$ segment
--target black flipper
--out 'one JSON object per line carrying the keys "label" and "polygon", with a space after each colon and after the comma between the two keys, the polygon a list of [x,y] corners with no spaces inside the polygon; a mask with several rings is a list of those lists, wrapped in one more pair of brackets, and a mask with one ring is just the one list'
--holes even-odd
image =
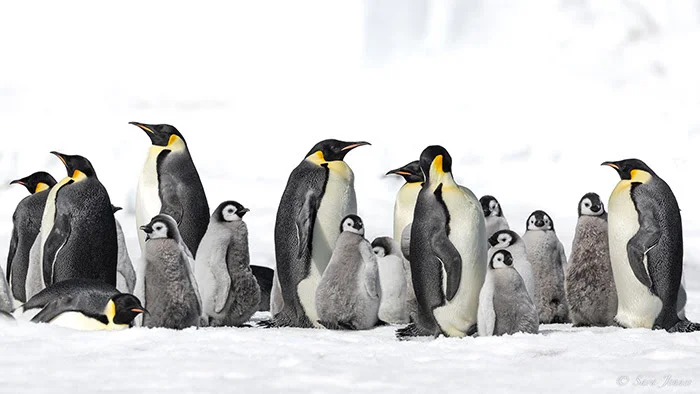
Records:
{"label": "black flipper", "polygon": [[297,236],[299,241],[297,253],[297,259],[301,259],[307,252],[310,259],[313,237],[313,233],[316,216],[320,202],[320,200],[313,190],[309,190],[305,196],[305,200],[301,208],[296,217],[296,223]]}
{"label": "black flipper", "polygon": [[17,249],[18,239],[18,232],[16,226],[12,232],[11,239],[8,256],[6,267],[6,279],[10,284],[11,278],[12,262]]}
{"label": "black flipper", "polygon": [[636,277],[639,281],[651,290],[653,285],[643,261],[647,252],[657,245],[661,237],[661,232],[657,225],[652,211],[648,209],[638,210],[640,228],[637,233],[628,241],[627,248],[628,258],[632,269]]}
{"label": "black flipper", "polygon": [[446,290],[445,296],[447,300],[452,300],[456,294],[461,281],[462,261],[459,253],[455,246],[451,243],[445,234],[435,234],[432,238],[432,245],[431,245],[433,252],[444,268],[447,275]]}
{"label": "black flipper", "polygon": [[54,225],[49,234],[44,246],[44,252],[42,264],[44,282],[47,287],[53,283],[53,278],[54,266],[57,256],[61,249],[67,242],[71,232],[70,223],[70,216],[66,214],[59,214],[57,213],[55,218]]}
{"label": "black flipper", "polygon": [[79,312],[89,317],[97,320],[106,325],[108,321],[107,317],[103,315],[91,313],[85,310],[81,310],[85,302],[81,302],[81,297],[65,296],[61,296],[47,304],[38,314],[33,317],[31,321],[35,323],[50,323],[55,318],[61,314],[67,312]]}

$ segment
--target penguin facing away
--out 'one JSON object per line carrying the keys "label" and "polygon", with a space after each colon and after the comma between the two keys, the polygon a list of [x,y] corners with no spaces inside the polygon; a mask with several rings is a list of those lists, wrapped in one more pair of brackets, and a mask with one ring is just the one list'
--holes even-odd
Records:
{"label": "penguin facing away", "polygon": [[[271,304],[281,308],[266,325],[273,326],[287,326],[308,328],[320,326],[315,304],[317,287],[332,255],[336,240],[340,234],[338,223],[347,215],[356,213],[357,206],[354,188],[354,174],[350,168],[343,160],[346,154],[354,148],[370,144],[366,142],[347,142],[331,139],[319,142],[311,149],[304,160],[292,171],[278,208],[275,226],[275,235],[276,275],[280,288],[278,292],[273,284]],[[274,296],[281,295],[281,301]]]}
{"label": "penguin facing away", "polygon": [[21,302],[27,302],[25,287],[29,262],[30,251],[34,242],[39,234],[41,227],[41,220],[49,191],[57,182],[50,174],[43,172],[37,172],[23,178],[14,180],[9,184],[18,184],[26,187],[30,194],[19,202],[13,216],[13,226],[7,263],[7,279],[15,299]]}
{"label": "penguin facing away", "polygon": [[440,146],[429,146],[421,153],[420,164],[426,180],[419,194],[411,227],[410,262],[415,293],[419,306],[419,311],[413,318],[415,323],[397,331],[397,338],[421,335],[440,335],[462,337],[476,331],[476,326],[479,292],[483,284],[486,270],[487,244],[484,217],[479,201],[468,189],[460,186],[454,181],[451,171],[452,160],[447,150]]}
{"label": "penguin facing away", "polygon": [[587,193],[581,198],[578,208],[579,217],[569,260],[570,264],[565,276],[565,286],[570,315],[574,327],[585,326],[604,326],[615,325],[614,318],[617,311],[617,297],[610,259],[610,252],[608,244],[608,230],[607,215],[600,197],[595,193]]}
{"label": "penguin facing away", "polygon": [[248,232],[243,217],[249,210],[236,201],[225,201],[219,205],[212,215],[209,227],[200,245],[202,251],[196,256],[195,275],[202,299],[202,307],[208,318],[210,326],[240,326],[247,322],[258,309],[260,302],[260,288],[251,270],[248,246]]}
{"label": "penguin facing away", "polygon": [[[131,260],[128,253],[126,242],[122,227],[119,221],[115,216],[115,221],[117,233],[118,250],[117,269],[117,281],[116,286],[119,291],[126,293],[133,293],[135,288],[136,280],[136,274]],[[113,206],[113,213],[116,213],[123,208]]]}
{"label": "penguin facing away", "polygon": [[[194,257],[197,253],[199,244],[206,231],[209,221],[209,208],[203,186],[183,135],[173,126],[165,124],[152,125],[135,122],[129,122],[145,131],[152,143],[138,183],[136,206],[136,220],[137,228],[148,223],[156,214],[163,213],[175,218],[180,235]],[[140,241],[140,247],[144,251],[144,242]]]}
{"label": "penguin facing away", "polygon": [[424,178],[418,159],[403,166],[385,173],[388,175],[393,174],[402,176],[406,183],[400,189],[397,195],[394,207],[394,240],[401,240],[402,234],[407,225],[411,223],[413,219],[413,215],[418,194],[420,191]]}
{"label": "penguin facing away", "polygon": [[513,260],[512,265],[522,278],[528,293],[533,302],[536,302],[536,283],[533,271],[532,266],[528,259],[525,244],[521,237],[512,230],[499,230],[490,237],[488,241],[491,247],[488,252],[488,259],[490,262],[494,253],[499,250],[506,250],[510,253]]}
{"label": "penguin facing away", "polygon": [[199,327],[202,321],[202,304],[199,291],[192,268],[191,255],[189,250],[180,236],[177,224],[173,218],[165,214],[158,214],[149,223],[141,227],[142,231],[146,233],[146,243],[144,251],[144,277],[142,282],[144,298],[144,305],[151,312],[143,317],[143,325],[147,327],[160,327],[174,329],[183,329],[189,327]]}
{"label": "penguin facing away", "polygon": [[329,329],[367,330],[377,325],[381,294],[377,258],[372,249],[372,245],[364,237],[365,230],[362,220],[356,215],[351,214],[343,219],[340,226],[342,232],[338,238],[330,261],[317,288],[316,303],[320,324]]}
{"label": "penguin facing away", "polygon": [[519,332],[537,334],[539,327],[539,317],[534,303],[527,292],[523,281],[518,272],[513,266],[513,258],[509,251],[501,249],[495,252],[491,257],[484,285],[481,290],[479,299],[478,326],[479,336],[510,335]]}
{"label": "penguin facing away", "polygon": [[536,284],[535,301],[540,317],[540,323],[546,324],[553,323],[569,323],[569,314],[565,291],[564,276],[564,267],[566,263],[566,258],[563,246],[556,235],[553,221],[546,212],[539,210],[532,213],[526,223],[527,230],[522,237],[526,248],[528,259],[532,266]]}
{"label": "penguin facing away", "polygon": [[608,231],[611,264],[618,297],[618,307],[615,321],[624,327],[664,329],[670,332],[690,332],[700,330],[700,324],[679,318],[677,306],[683,267],[683,241],[681,216],[677,201],[669,185],[641,160],[634,159],[601,163],[615,169],[620,178],[609,199]]}
{"label": "penguin facing away", "polygon": [[410,269],[408,262],[404,259],[400,249],[400,245],[393,239],[389,237],[378,237],[372,241],[371,245],[377,258],[377,262],[381,294],[378,316],[381,321],[392,324],[404,324],[409,322],[409,301],[415,303],[415,295],[411,296],[408,291],[413,292],[412,283],[410,290],[408,287],[406,268]]}

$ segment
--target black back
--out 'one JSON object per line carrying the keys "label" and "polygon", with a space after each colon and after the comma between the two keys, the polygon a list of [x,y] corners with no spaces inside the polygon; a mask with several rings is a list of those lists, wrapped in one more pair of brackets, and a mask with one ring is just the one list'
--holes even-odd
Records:
{"label": "black back", "polygon": [[108,301],[113,296],[120,293],[114,286],[104,283],[103,281],[80,278],[76,278],[58,282],[44,289],[35,295],[23,305],[25,311],[31,309],[42,308],[59,297],[66,296],[76,296],[80,294],[88,296],[87,298],[95,300],[98,307],[97,311],[102,312]]}

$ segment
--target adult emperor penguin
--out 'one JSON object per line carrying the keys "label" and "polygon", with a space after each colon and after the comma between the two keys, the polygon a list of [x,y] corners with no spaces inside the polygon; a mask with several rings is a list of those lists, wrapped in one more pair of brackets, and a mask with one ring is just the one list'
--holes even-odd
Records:
{"label": "adult emperor penguin", "polygon": [[517,270],[513,267],[514,261],[511,253],[502,249],[497,251],[491,256],[485,282],[480,292],[478,316],[478,328],[479,336],[506,335],[522,332],[534,334],[538,332],[539,324],[539,317],[534,303],[530,297],[523,281]]}
{"label": "adult emperor penguin", "polygon": [[[152,143],[138,183],[136,202],[136,220],[137,228],[146,224],[159,213],[167,214],[175,219],[184,242],[190,250],[193,256],[196,256],[199,244],[207,229],[210,214],[206,196],[199,175],[190,155],[187,144],[183,136],[175,127],[165,124],[151,125],[134,122],[129,122],[145,131]],[[140,239],[141,250],[144,251],[144,241]]]}
{"label": "adult emperor penguin", "polygon": [[54,283],[73,278],[99,279],[110,285],[116,285],[117,260],[117,240],[115,220],[109,196],[106,189],[99,180],[90,161],[82,156],[51,152],[62,161],[67,171],[68,176],[54,186],[48,195],[41,223],[39,258],[44,286],[48,286]]}
{"label": "adult emperor penguin", "polygon": [[192,255],[182,239],[179,233],[177,224],[173,218],[166,214],[158,214],[148,224],[141,226],[141,230],[146,233],[146,243],[144,251],[144,277],[142,282],[143,288],[138,290],[143,292],[144,305],[151,312],[143,317],[143,325],[147,327],[161,327],[175,329],[182,329],[194,326],[200,326],[203,317],[201,300],[199,290],[192,268]]}
{"label": "adult emperor penguin", "polygon": [[677,308],[678,295],[683,269],[683,242],[681,216],[677,201],[669,185],[641,160],[635,159],[617,160],[602,163],[616,170],[621,179],[610,196],[608,217],[610,256],[618,298],[618,307],[615,319],[620,325],[629,328],[653,328],[664,329],[670,332],[690,332],[700,330],[700,324],[679,318]]}
{"label": "adult emperor penguin", "polygon": [[397,331],[398,338],[419,335],[443,335],[453,337],[462,337],[476,331],[477,314],[479,293],[484,281],[487,260],[487,243],[484,217],[479,201],[469,189],[460,186],[453,180],[451,155],[441,146],[429,146],[421,153],[420,164],[426,180],[418,196],[411,232],[410,250],[412,278],[420,311],[414,317],[415,323]]}
{"label": "adult emperor penguin", "polygon": [[30,194],[18,204],[13,216],[13,226],[7,263],[7,279],[15,299],[21,302],[26,302],[25,286],[29,261],[30,250],[41,229],[41,220],[49,191],[57,182],[50,174],[43,172],[36,172],[26,177],[12,181],[11,184],[18,184],[26,187]]}
{"label": "adult emperor penguin", "polygon": [[248,245],[248,229],[242,217],[250,210],[236,201],[225,201],[218,206],[212,215],[208,229],[201,243],[201,252],[196,256],[195,277],[201,294],[203,311],[207,315],[210,326],[240,326],[247,322],[258,309],[260,302],[260,288],[250,266],[250,259]]}
{"label": "adult emperor penguin", "polygon": [[0,266],[0,311],[9,312],[13,310],[14,304],[13,299],[10,288],[5,278],[4,272]]}
{"label": "adult emperor penguin", "polygon": [[512,230],[499,230],[490,237],[488,241],[491,247],[488,252],[488,260],[490,261],[494,253],[499,250],[506,250],[510,253],[513,260],[512,266],[518,271],[532,300],[536,303],[536,283],[533,271],[532,266],[528,259],[525,244],[521,237]]}
{"label": "adult emperor penguin", "polygon": [[378,237],[373,240],[371,245],[376,256],[379,274],[379,279],[381,291],[381,300],[378,313],[379,319],[386,323],[397,324],[404,324],[409,322],[409,302],[415,303],[415,295],[408,292],[413,293],[412,283],[409,290],[407,278],[406,267],[410,270],[410,266],[404,258],[400,246],[397,241],[389,237]]}
{"label": "adult emperor penguin", "polygon": [[420,192],[424,178],[423,174],[421,171],[419,161],[416,160],[401,167],[387,172],[387,175],[393,174],[402,176],[406,182],[400,189],[397,195],[394,207],[394,239],[400,242],[404,230],[412,221],[418,193]]}
{"label": "adult emperor penguin", "polygon": [[485,218],[487,237],[491,237],[495,233],[500,230],[509,230],[509,225],[504,215],[500,204],[496,198],[490,195],[485,195],[480,198],[480,201]]}
{"label": "adult emperor penguin", "polygon": [[578,211],[578,219],[569,262],[569,266],[565,275],[565,285],[571,320],[574,326],[605,326],[614,325],[614,318],[617,311],[617,297],[610,259],[610,253],[608,241],[608,230],[607,215],[599,195],[595,193],[586,193],[579,202]]}
{"label": "adult emperor penguin", "polygon": [[276,326],[311,327],[320,327],[315,303],[316,289],[323,273],[330,260],[337,239],[340,234],[339,224],[345,216],[356,213],[357,207],[354,186],[354,174],[350,168],[343,160],[346,154],[354,148],[370,144],[366,142],[346,142],[332,139],[319,142],[311,149],[304,160],[292,171],[278,208],[275,227],[276,281],[280,286],[280,291],[272,290],[272,294],[283,296],[281,301],[272,296],[271,305],[282,306],[268,325]]}
{"label": "adult emperor penguin", "polygon": [[372,246],[364,237],[365,230],[361,218],[356,215],[351,214],[342,219],[340,227],[341,233],[337,240],[332,256],[328,265],[317,288],[316,303],[320,324],[329,329],[367,330],[377,325],[381,293],[377,257],[372,250]]}
{"label": "adult emperor penguin", "polygon": [[81,330],[119,330],[131,327],[134,318],[145,311],[138,298],[131,294],[119,292],[115,287],[98,280],[83,279],[79,278],[58,282],[46,288],[34,296],[21,307],[22,314],[33,314],[31,321],[37,323],[49,323],[53,325]]}
{"label": "adult emperor penguin", "polygon": [[544,324],[555,323],[569,323],[569,312],[565,293],[564,274],[564,267],[566,263],[565,251],[555,232],[553,221],[545,211],[537,210],[530,215],[526,223],[526,231],[522,238],[525,244],[528,260],[532,266],[536,281],[535,302],[539,312],[540,322]]}
{"label": "adult emperor penguin", "polygon": [[[117,272],[117,281],[116,286],[119,291],[126,293],[131,293],[135,290],[136,274],[132,262],[129,256],[122,227],[119,220],[115,219],[118,247]],[[113,212],[116,213],[123,208],[113,206]]]}

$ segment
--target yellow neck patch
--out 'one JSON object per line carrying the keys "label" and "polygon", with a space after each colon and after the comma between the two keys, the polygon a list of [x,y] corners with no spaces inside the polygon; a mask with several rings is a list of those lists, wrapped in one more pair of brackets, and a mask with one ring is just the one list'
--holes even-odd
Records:
{"label": "yellow neck patch", "polygon": [[327,163],[324,156],[322,151],[319,150],[309,155],[306,159],[307,160],[315,164],[320,165],[326,163]]}
{"label": "yellow neck patch", "polygon": [[634,182],[646,183],[647,182],[652,178],[651,174],[645,171],[641,170],[636,170],[636,169],[630,171],[631,177],[631,181]]}
{"label": "yellow neck patch", "polygon": [[48,184],[41,182],[39,183],[38,183],[35,189],[35,193],[41,192],[42,191],[47,190],[50,188]]}
{"label": "yellow neck patch", "polygon": [[167,148],[173,151],[180,151],[184,150],[186,146],[184,142],[181,138],[176,135],[171,135],[168,142]]}
{"label": "yellow neck patch", "polygon": [[78,170],[75,170],[71,177],[73,180],[77,182],[87,179],[87,176],[82,172]]}
{"label": "yellow neck patch", "polygon": [[109,300],[104,310],[104,314],[107,318],[109,322],[109,324],[113,324],[113,320],[116,314],[116,306],[112,300]]}
{"label": "yellow neck patch", "polygon": [[434,158],[430,168],[430,179],[431,183],[441,180],[446,174],[443,169],[443,155],[439,155]]}

